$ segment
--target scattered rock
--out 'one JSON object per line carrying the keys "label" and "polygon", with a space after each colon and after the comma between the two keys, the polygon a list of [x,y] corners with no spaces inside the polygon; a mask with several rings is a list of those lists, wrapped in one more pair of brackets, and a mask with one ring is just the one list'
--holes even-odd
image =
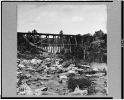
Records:
{"label": "scattered rock", "polygon": [[88,91],[86,90],[80,90],[79,87],[76,87],[74,91],[74,94],[77,95],[87,95],[88,93]]}
{"label": "scattered rock", "polygon": [[[22,59],[18,59],[17,62],[18,63],[17,68],[17,94],[20,95],[84,95],[82,96],[88,95],[88,90],[83,90],[83,88],[76,87],[73,91],[70,91],[67,86],[68,79],[71,77],[73,77],[77,80],[76,76],[77,77],[84,77],[81,75],[85,75],[86,78],[92,78],[92,82],[97,78],[96,84],[94,81],[94,84],[98,85],[98,83],[103,83],[99,85],[102,85],[107,84],[103,82],[106,80],[105,74],[103,71],[101,72],[97,69],[99,68],[90,68],[90,66],[88,65],[83,65],[79,68],[74,65],[72,61],[70,65],[67,60],[66,65],[66,66],[58,61],[62,61],[58,58],[58,59],[46,57],[46,60],[44,57],[44,60],[38,59],[36,58],[28,60]],[[96,88],[95,89],[102,94],[106,93],[108,95],[107,86],[101,87],[96,86]],[[97,72],[95,74],[91,73],[89,73],[93,71]],[[58,75],[58,79],[57,77]]]}
{"label": "scattered rock", "polygon": [[25,66],[23,64],[19,64],[18,66],[24,68]]}
{"label": "scattered rock", "polygon": [[69,70],[68,73],[76,73],[75,70]]}
{"label": "scattered rock", "polygon": [[25,83],[23,83],[18,89],[19,93],[17,94],[24,95],[33,95],[33,93],[30,87]]}

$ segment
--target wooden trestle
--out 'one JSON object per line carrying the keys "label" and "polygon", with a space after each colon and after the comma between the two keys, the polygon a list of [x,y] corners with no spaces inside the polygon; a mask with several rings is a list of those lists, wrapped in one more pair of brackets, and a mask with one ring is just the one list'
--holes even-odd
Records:
{"label": "wooden trestle", "polygon": [[[56,34],[42,33],[30,33],[18,32],[16,33],[21,34],[25,36],[26,36],[28,35],[33,37],[34,36],[32,35],[39,36],[41,40],[39,42],[35,43],[35,39],[33,38],[33,44],[35,44],[35,45],[40,42],[41,44],[41,46],[40,47],[49,52],[54,53],[61,52],[63,50],[67,51],[71,53],[72,51],[72,46],[76,47],[80,45],[82,45],[83,41],[83,38],[82,38],[80,43],[78,43],[76,36],[78,35],[74,35],[62,34],[64,35]],[[71,41],[72,38],[74,38],[74,41]],[[50,41],[52,38],[52,42]],[[46,41],[48,42],[44,42],[44,40]]]}

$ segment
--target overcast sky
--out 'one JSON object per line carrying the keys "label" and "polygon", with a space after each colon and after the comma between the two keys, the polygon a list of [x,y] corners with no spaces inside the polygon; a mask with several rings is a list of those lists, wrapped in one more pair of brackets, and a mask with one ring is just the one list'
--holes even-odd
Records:
{"label": "overcast sky", "polygon": [[63,33],[66,34],[84,34],[89,33],[94,34],[94,32],[100,30],[100,29],[105,33],[107,33],[107,27],[106,29],[107,19],[107,9],[106,5],[18,5],[17,29],[18,32],[26,32],[31,31],[34,29],[35,29],[40,33],[50,33],[59,34],[60,30],[63,30]]}

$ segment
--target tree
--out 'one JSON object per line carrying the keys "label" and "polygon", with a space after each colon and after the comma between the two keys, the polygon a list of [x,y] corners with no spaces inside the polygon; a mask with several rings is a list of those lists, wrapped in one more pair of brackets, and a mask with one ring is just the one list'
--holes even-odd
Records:
{"label": "tree", "polygon": [[96,39],[101,39],[104,35],[103,31],[101,30],[97,31],[96,31],[94,35],[96,41]]}
{"label": "tree", "polygon": [[29,30],[28,33],[31,33]]}
{"label": "tree", "polygon": [[63,31],[61,30],[59,34],[59,35],[63,35]]}
{"label": "tree", "polygon": [[83,37],[83,43],[82,47],[83,51],[83,59],[86,60],[86,54],[88,54],[88,49],[90,48],[91,44],[92,40],[93,42],[93,37],[89,32],[88,34],[84,34]]}
{"label": "tree", "polygon": [[31,32],[33,33],[37,33],[37,31],[35,29]]}

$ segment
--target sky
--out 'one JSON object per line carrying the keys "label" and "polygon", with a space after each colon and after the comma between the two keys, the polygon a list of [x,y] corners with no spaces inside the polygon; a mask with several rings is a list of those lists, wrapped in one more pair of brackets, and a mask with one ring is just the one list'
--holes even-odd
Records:
{"label": "sky", "polygon": [[87,33],[94,34],[96,30],[97,31],[101,30],[105,33],[107,33],[107,9],[106,5],[39,5],[29,5],[20,4],[19,6],[18,4],[17,15],[17,31],[20,32],[26,32],[31,31],[34,29],[36,29],[38,33],[48,33],[59,34],[60,31],[63,30],[63,33],[66,34],[74,34],[72,35],[80,34],[82,35]]}

